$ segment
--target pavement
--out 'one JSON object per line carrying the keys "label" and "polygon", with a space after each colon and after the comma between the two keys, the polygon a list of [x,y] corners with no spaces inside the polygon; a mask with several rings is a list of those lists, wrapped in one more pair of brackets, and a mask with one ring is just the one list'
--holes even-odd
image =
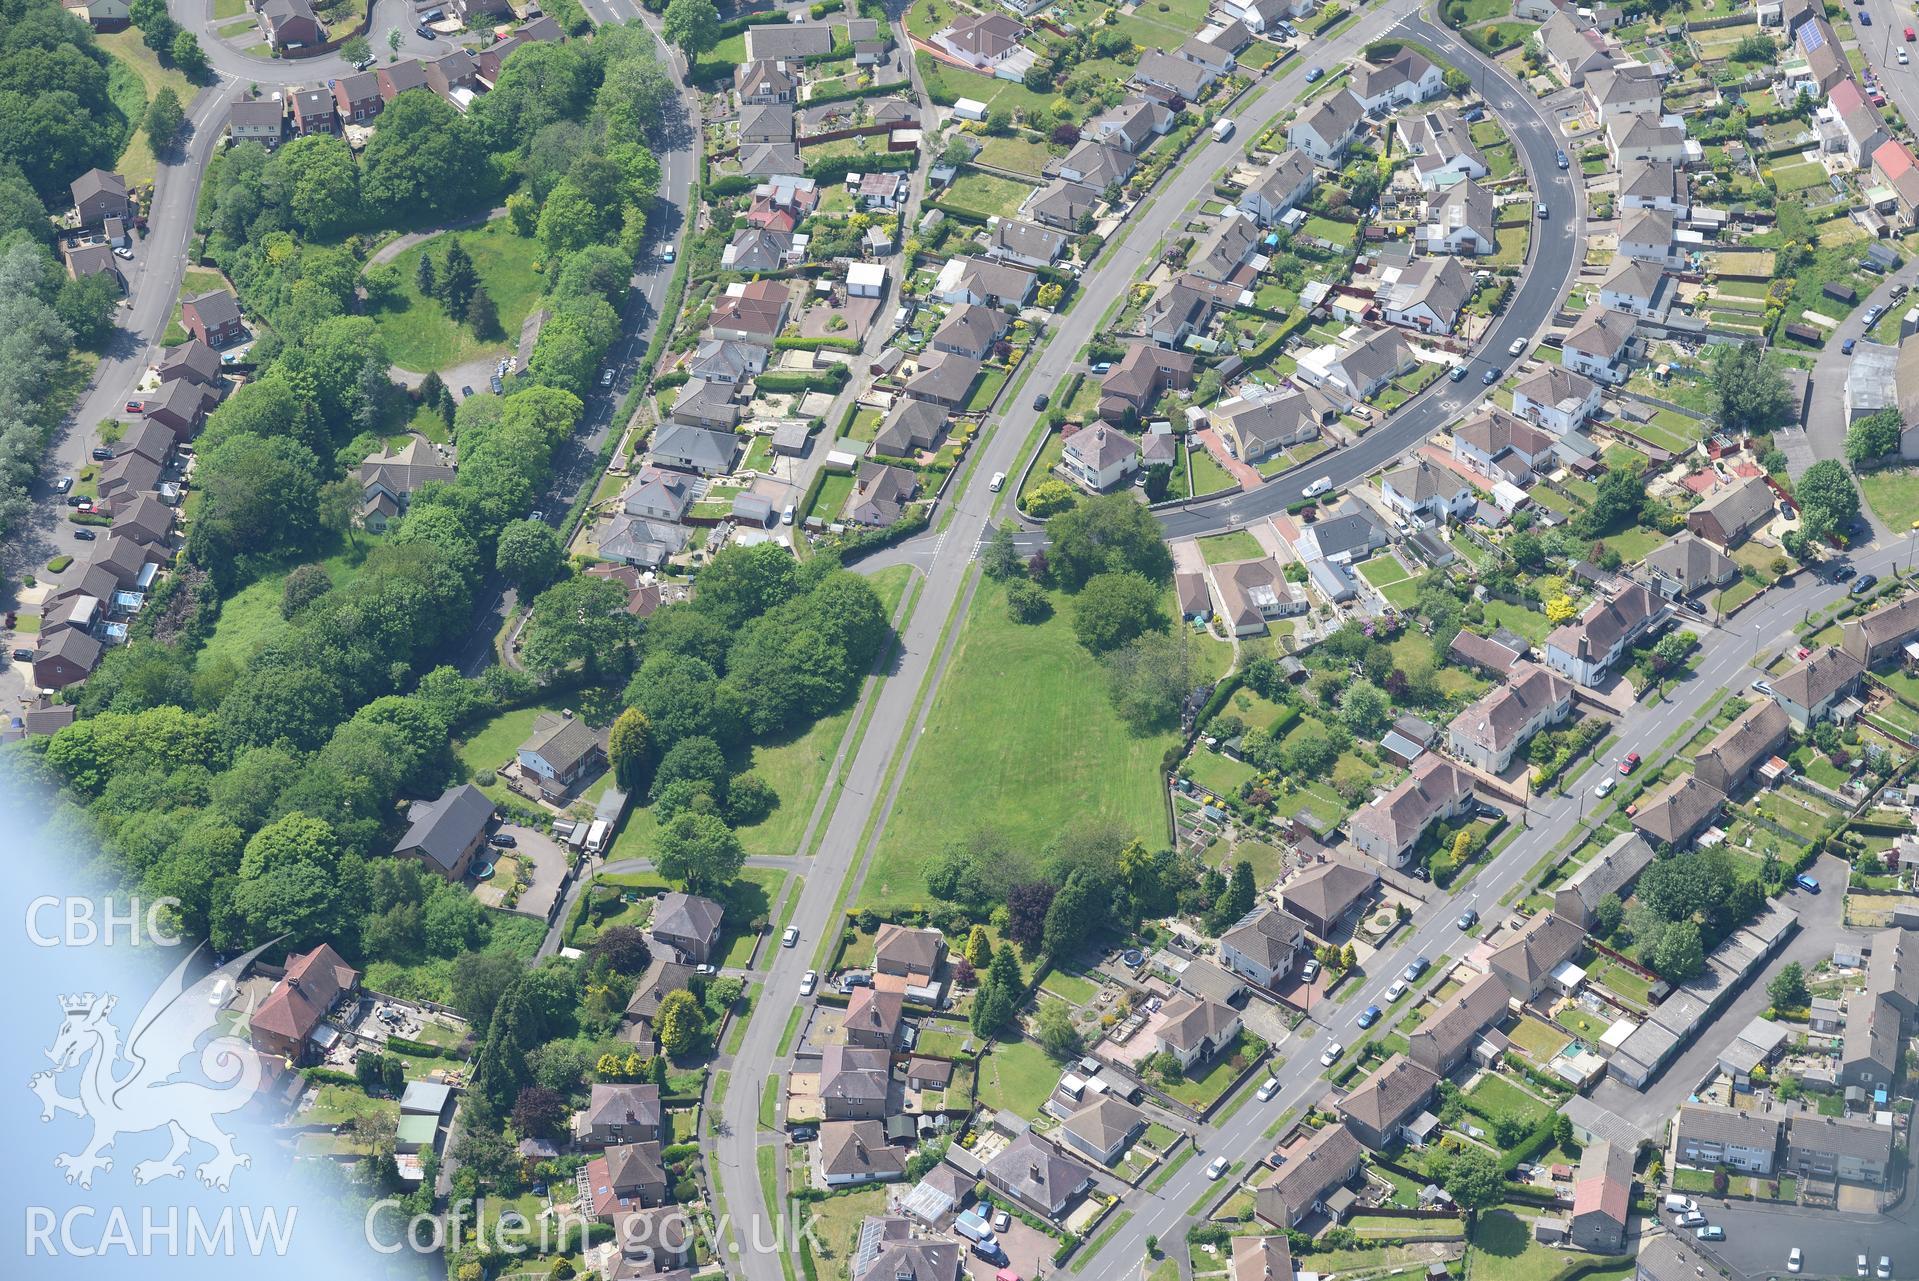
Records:
{"label": "pavement", "polygon": [[[1255,136],[1292,105],[1305,84],[1303,65],[1266,83],[1235,108],[1236,140],[1201,142],[1159,189],[1128,216],[1123,236],[1080,283],[1086,297],[1048,335],[1025,382],[1011,390],[999,425],[982,441],[954,490],[946,517],[913,543],[862,564],[911,563],[925,575],[918,606],[900,634],[902,653],[872,699],[871,721],[845,772],[842,798],[830,817],[794,917],[812,943],[836,916],[843,882],[850,901],[890,812],[956,636],[942,634],[955,608],[971,601],[969,567],[986,532],[1012,513],[1013,485],[994,495],[986,486],[995,471],[1016,475],[1041,418],[1029,403],[1031,390],[1058,388],[1073,371],[1078,353],[1100,327],[1103,299],[1118,297],[1157,257],[1161,245],[1220,171],[1244,153],[1241,137]],[[1532,270],[1489,340],[1493,352],[1522,332],[1530,339],[1554,312],[1574,268],[1578,214],[1573,187],[1556,172],[1552,131],[1523,90],[1492,71],[1461,41],[1412,17],[1419,0],[1390,0],[1358,27],[1313,46],[1313,61],[1333,67],[1355,58],[1362,47],[1401,28],[1486,78],[1494,107],[1510,117],[1530,167],[1556,176],[1543,195],[1564,234],[1541,237]],[[733,1089],[720,1110],[710,1168],[734,1223],[765,1225],[776,1216],[765,1206],[757,1173],[757,1090]],[[779,1070],[778,1044],[803,971],[815,962],[810,948],[781,949],[773,959],[736,1060]],[[1349,481],[1412,446],[1460,411],[1460,404],[1430,395],[1352,450],[1313,465]],[[1169,1229],[1140,1226],[1150,1216],[1171,1223],[1203,1184],[1203,1163],[1193,1162],[1157,1197],[1145,1198],[1130,1225],[1099,1255],[1102,1262],[1140,1260],[1148,1231],[1172,1240]],[[1263,489],[1167,520],[1169,537],[1223,526],[1228,516],[1264,514],[1285,506],[1285,484]],[[735,1264],[747,1281],[781,1281],[780,1264],[769,1254],[748,1250]],[[1235,1125],[1243,1155],[1255,1148],[1262,1125]],[[1434,929],[1414,951],[1448,935]]]}
{"label": "pavement", "polygon": [[1720,1201],[1704,1196],[1696,1198],[1709,1222],[1724,1228],[1728,1239],[1717,1243],[1694,1243],[1738,1281],[1784,1280],[1789,1253],[1795,1246],[1803,1252],[1804,1277],[1856,1277],[1856,1256],[1866,1253],[1869,1266],[1876,1266],[1881,1256],[1890,1256],[1893,1278],[1911,1279],[1919,1275],[1919,1200],[1910,1195],[1885,1215],[1848,1213],[1763,1202]]}

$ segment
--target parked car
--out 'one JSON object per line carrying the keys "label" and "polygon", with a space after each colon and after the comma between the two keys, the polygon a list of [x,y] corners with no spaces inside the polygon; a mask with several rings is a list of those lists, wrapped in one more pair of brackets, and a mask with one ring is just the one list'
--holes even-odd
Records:
{"label": "parked car", "polygon": [[1874,305],[1868,309],[1863,318],[1862,324],[1869,330],[1882,317],[1886,309],[1884,305]]}
{"label": "parked car", "polygon": [[809,970],[803,975],[800,986],[800,996],[811,996],[817,987],[818,977],[817,971]]}
{"label": "parked car", "polygon": [[512,835],[507,833],[496,833],[488,837],[488,844],[493,847],[507,849],[515,848],[517,844],[516,838]]}
{"label": "parked car", "polygon": [[1006,1232],[1010,1226],[1010,1215],[1007,1210],[1001,1209],[992,1216],[991,1225],[995,1232]]}
{"label": "parked car", "polygon": [[111,461],[115,456],[111,448],[104,447],[93,447],[90,452],[93,461]]}
{"label": "parked car", "polygon": [[1854,353],[1857,340],[1853,338],[1848,338],[1842,344],[1842,353],[1846,355],[1850,355]]}
{"label": "parked car", "polygon": [[1332,1066],[1343,1054],[1344,1046],[1340,1043],[1335,1041],[1329,1045],[1320,1057],[1320,1061],[1323,1066]]}
{"label": "parked car", "polygon": [[1256,1092],[1256,1097],[1259,1102],[1268,1102],[1274,1097],[1280,1088],[1280,1084],[1276,1078],[1267,1077]]}
{"label": "parked car", "polygon": [[1387,990],[1386,995],[1389,1002],[1395,1002],[1403,996],[1409,988],[1407,981],[1402,978],[1394,981]]}
{"label": "parked car", "polygon": [[1594,788],[1594,797],[1603,799],[1616,787],[1616,779],[1611,777],[1605,777]]}
{"label": "parked car", "polygon": [[1706,1215],[1694,1208],[1679,1217],[1679,1224],[1683,1227],[1693,1227],[1704,1224],[1706,1220]]}
{"label": "parked car", "polygon": [[1425,956],[1419,956],[1405,967],[1402,977],[1409,983],[1417,981],[1430,967],[1430,962]]}
{"label": "parked car", "polygon": [[74,530],[74,539],[81,541],[95,541],[97,537],[96,533],[92,530],[84,528]]}
{"label": "parked car", "polygon": [[1453,367],[1448,376],[1453,383],[1462,382],[1468,377],[1469,371],[1466,366],[1462,364]]}
{"label": "parked car", "polygon": [[12,650],[12,657],[14,661],[25,662],[31,662],[34,655],[34,650],[30,648],[23,647]]}
{"label": "parked car", "polygon": [[796,515],[796,508],[793,503],[789,503],[784,506],[781,516],[782,523],[789,526],[794,523]]}
{"label": "parked car", "polygon": [[72,476],[61,476],[53,484],[53,492],[62,494],[67,493],[73,488],[74,480]]}
{"label": "parked car", "polygon": [[134,257],[133,252],[129,247],[123,246],[116,246],[113,250],[114,255],[124,260],[130,260]]}
{"label": "parked car", "polygon": [[1332,490],[1333,482],[1329,476],[1323,476],[1313,481],[1302,490],[1302,498],[1313,498]]}
{"label": "parked car", "polygon": [[1876,575],[1867,573],[1856,578],[1849,589],[1850,594],[1856,596],[1863,595],[1871,591],[1877,584],[1878,580]]}
{"label": "parked car", "polygon": [[1356,1021],[1362,1029],[1370,1028],[1378,1021],[1382,1014],[1381,1007],[1375,1004],[1371,1004],[1362,1011]]}
{"label": "parked car", "polygon": [[1310,983],[1318,976],[1321,966],[1317,959],[1309,958],[1303,965],[1300,971],[1300,977],[1303,982]]}
{"label": "parked car", "polygon": [[1804,873],[1800,873],[1794,876],[1794,884],[1799,888],[1815,894],[1820,892],[1820,884],[1816,878]]}
{"label": "parked car", "polygon": [[437,40],[437,33],[427,26],[423,24],[416,26],[416,35],[425,40],[429,41],[433,41]]}
{"label": "parked car", "polygon": [[500,395],[504,394],[504,387],[503,378],[497,374],[490,377],[489,383],[491,392],[496,395]]}
{"label": "parked car", "polygon": [[616,372],[614,368],[610,367],[602,371],[600,382],[602,388],[610,387],[613,383]]}
{"label": "parked car", "polygon": [[1323,69],[1317,66],[1307,67],[1304,77],[1306,83],[1311,84],[1317,82],[1324,74]]}
{"label": "parked car", "polygon": [[1209,1180],[1217,1181],[1225,1174],[1229,1166],[1227,1158],[1220,1156],[1213,1159],[1206,1168],[1206,1174]]}
{"label": "parked car", "polygon": [[[1803,1256],[1801,1248],[1796,1246],[1791,1248],[1787,1262],[1787,1270],[1792,1273],[1799,1273],[1803,1267]],[[1865,19],[1870,15],[1862,13],[1860,18]]]}
{"label": "parked car", "polygon": [[1676,1193],[1667,1193],[1664,1199],[1664,1207],[1666,1211],[1673,1213],[1683,1213],[1697,1209],[1697,1203],[1692,1199]]}
{"label": "parked car", "polygon": [[1536,207],[1536,216],[1542,220],[1548,218],[1549,214],[1549,207],[1543,202],[1539,202]]}
{"label": "parked car", "polygon": [[800,932],[798,926],[790,926],[783,932],[781,941],[783,947],[791,948],[796,945],[800,937]]}
{"label": "parked car", "polygon": [[1868,1256],[1862,1253],[1856,1256],[1856,1276],[1861,1277],[1867,1277],[1869,1274]]}
{"label": "parked car", "polygon": [[1456,927],[1462,931],[1468,930],[1478,923],[1479,915],[1475,909],[1468,909],[1457,918]]}
{"label": "parked car", "polygon": [[1523,336],[1514,339],[1508,348],[1509,354],[1515,356],[1523,355],[1527,348],[1527,340]]}
{"label": "parked car", "polygon": [[1709,1225],[1695,1228],[1695,1237],[1702,1241],[1724,1241],[1726,1235],[1723,1227],[1715,1225]]}
{"label": "parked car", "polygon": [[1890,1256],[1883,1255],[1879,1258],[1875,1276],[1882,1281],[1887,1281],[1892,1275]]}
{"label": "parked car", "polygon": [[1032,408],[1036,411],[1044,411],[1047,407],[1049,402],[1049,398],[1044,392],[1035,396],[1032,402]]}

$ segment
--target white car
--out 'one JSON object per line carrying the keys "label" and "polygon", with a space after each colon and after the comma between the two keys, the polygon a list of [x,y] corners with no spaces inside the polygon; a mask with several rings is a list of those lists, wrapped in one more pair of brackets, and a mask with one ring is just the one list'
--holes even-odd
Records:
{"label": "white car", "polygon": [[1616,787],[1616,781],[1614,777],[1609,776],[1602,779],[1595,787],[1593,793],[1596,798],[1605,798]]}
{"label": "white car", "polygon": [[1527,348],[1527,340],[1523,337],[1515,338],[1508,348],[1509,354],[1513,356],[1518,356],[1523,354]]}
{"label": "white car", "polygon": [[1867,1277],[1869,1274],[1868,1255],[1862,1254],[1857,1255],[1856,1264],[1856,1275],[1859,1277]]}
{"label": "white car", "polygon": [[1753,682],[1752,687],[1755,691],[1763,695],[1771,696],[1773,692],[1773,688],[1767,681],[1760,679]]}
{"label": "white car", "polygon": [[807,970],[803,976],[800,986],[800,995],[809,996],[817,989],[818,977],[817,971]]}
{"label": "white car", "polygon": [[1215,1181],[1223,1177],[1230,1164],[1224,1156],[1214,1158],[1205,1169],[1208,1179]]}
{"label": "white car", "polygon": [[1316,958],[1310,958],[1303,965],[1300,972],[1301,981],[1307,983],[1314,981],[1319,974],[1321,968],[1320,963]]}
{"label": "white car", "polygon": [[782,946],[790,948],[796,945],[800,936],[800,932],[797,926],[790,926],[782,933]]}
{"label": "white car", "polygon": [[1307,498],[1316,497],[1329,491],[1334,486],[1330,476],[1322,476],[1309,484],[1302,491],[1302,497]]}
{"label": "white car", "polygon": [[129,247],[123,246],[116,246],[113,250],[114,255],[124,260],[130,260],[134,257],[133,252]]}
{"label": "white car", "polygon": [[1878,1262],[1875,1275],[1881,1281],[1889,1281],[1892,1275],[1890,1256],[1881,1255]]}
{"label": "white car", "polygon": [[1280,1087],[1276,1078],[1268,1077],[1262,1084],[1256,1092],[1256,1097],[1259,1102],[1268,1102],[1274,1097]]}
{"label": "white car", "polygon": [[1389,1002],[1396,1001],[1405,994],[1409,986],[1404,979],[1398,979],[1387,990],[1386,995]]}
{"label": "white car", "polygon": [[1791,1273],[1798,1273],[1802,1271],[1803,1265],[1803,1256],[1801,1248],[1795,1246],[1790,1251],[1787,1263],[1787,1270]]}
{"label": "white car", "polygon": [[1897,50],[1897,61],[1899,65],[1907,65],[1910,61],[1909,55],[1905,49],[1901,48]]}
{"label": "white car", "polygon": [[995,472],[989,483],[989,490],[992,492],[998,492],[1002,489],[1005,479],[1005,472]]}
{"label": "white car", "polygon": [[1678,1221],[1681,1227],[1694,1227],[1702,1225],[1707,1222],[1706,1216],[1698,1210],[1691,1210],[1680,1217]]}
{"label": "white car", "polygon": [[216,1008],[222,1006],[233,992],[234,986],[231,980],[227,978],[219,978],[208,995],[208,1004]]}
{"label": "white car", "polygon": [[1340,1042],[1333,1042],[1322,1054],[1320,1061],[1324,1066],[1331,1066],[1342,1056],[1344,1048]]}

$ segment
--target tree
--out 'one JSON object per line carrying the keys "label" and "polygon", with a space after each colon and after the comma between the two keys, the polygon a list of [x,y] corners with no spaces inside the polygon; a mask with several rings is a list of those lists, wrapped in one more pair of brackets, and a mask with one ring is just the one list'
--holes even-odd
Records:
{"label": "tree", "polygon": [[1783,377],[1775,364],[1764,359],[1756,343],[1737,343],[1718,346],[1713,364],[1712,379],[1722,425],[1734,431],[1756,430],[1772,425],[1787,412],[1790,394]]}
{"label": "tree", "polygon": [[1016,531],[1012,521],[1003,522],[992,531],[981,551],[982,572],[990,579],[1003,580],[1016,577],[1024,564],[1015,542]]}
{"label": "tree", "polygon": [[976,924],[971,928],[963,954],[966,960],[978,971],[986,970],[991,962],[994,950],[991,944],[990,938],[984,926]]}
{"label": "tree", "polygon": [[1811,999],[1801,963],[1791,961],[1768,984],[1767,991],[1775,1010],[1801,1009],[1809,1005]]}
{"label": "tree", "polygon": [[678,815],[660,830],[656,839],[656,865],[663,876],[679,884],[688,893],[709,895],[722,890],[736,879],[744,862],[745,852],[737,836],[718,816],[688,810]]}
{"label": "tree", "polygon": [[538,1085],[522,1087],[516,1096],[512,1114],[514,1129],[524,1137],[555,1137],[568,1111],[566,1100],[557,1092]]}
{"label": "tree", "polygon": [[433,260],[430,253],[423,251],[418,260],[416,268],[416,288],[423,297],[437,296],[437,276]]}
{"label": "tree", "polygon": [[1841,463],[1828,459],[1815,463],[1804,472],[1794,486],[1794,493],[1808,518],[1815,511],[1822,513],[1830,520],[1832,528],[1842,530],[1848,528],[1859,514],[1860,504],[1858,493]]}
{"label": "tree", "polygon": [[1135,572],[1153,583],[1163,583],[1170,577],[1172,562],[1158,520],[1127,493],[1099,495],[1048,520],[1047,531],[1049,542],[1048,565],[1055,579],[1068,589],[1081,587],[1100,573]]}
{"label": "tree", "polygon": [[1654,672],[1663,674],[1684,662],[1694,643],[1689,635],[1682,630],[1674,630],[1661,637],[1652,648],[1651,656]]}
{"label": "tree", "polygon": [[667,993],[657,1010],[654,1024],[661,1048],[666,1054],[676,1058],[688,1056],[705,1044],[708,1032],[704,1014],[698,1000],[690,990],[682,988]]}
{"label": "tree", "polygon": [[403,41],[403,35],[400,29],[396,27],[388,33],[387,42],[392,55],[396,55]]}
{"label": "tree", "polygon": [[781,803],[776,790],[760,774],[749,772],[735,776],[728,784],[722,812],[726,821],[735,826],[749,826],[764,821]]}
{"label": "tree", "polygon": [[557,577],[565,562],[565,553],[556,532],[543,521],[519,520],[507,524],[500,533],[496,551],[496,569],[523,594],[536,595]]}
{"label": "tree", "polygon": [[647,792],[654,749],[650,722],[639,708],[626,708],[615,720],[609,733],[608,759],[620,786],[630,793],[641,794]]}
{"label": "tree", "polygon": [[484,339],[498,337],[502,332],[497,307],[484,286],[478,286],[472,291],[464,310],[464,320],[476,336]]}
{"label": "tree", "polygon": [[1015,578],[1006,582],[1006,603],[1009,618],[1016,623],[1031,624],[1042,622],[1051,615],[1051,601],[1045,590],[1037,584],[1027,579]]}
{"label": "tree", "polygon": [[1901,414],[1897,408],[1888,408],[1854,422],[1848,429],[1845,442],[1845,456],[1855,469],[1892,453],[1898,449],[1903,426]]}
{"label": "tree", "polygon": [[1705,954],[1699,926],[1690,920],[1672,922],[1663,932],[1650,959],[1651,968],[1670,983],[1682,983],[1697,974],[1704,968]]}
{"label": "tree", "polygon": [[468,304],[474,292],[479,286],[478,277],[470,255],[458,237],[454,237],[448,245],[440,272],[438,296],[450,315],[464,316]]}
{"label": "tree", "polygon": [[1084,583],[1074,600],[1074,632],[1081,644],[1096,654],[1105,653],[1164,625],[1159,603],[1160,591],[1143,575],[1129,570],[1097,574]]}
{"label": "tree", "polygon": [[199,82],[206,74],[208,67],[206,56],[196,36],[189,31],[179,31],[173,39],[170,51],[172,60],[176,66],[190,81]]}
{"label": "tree", "polygon": [[343,60],[351,64],[356,64],[371,60],[372,52],[368,41],[362,34],[349,37],[341,46],[339,52]]}
{"label": "tree", "polygon": [[185,115],[176,93],[169,87],[162,87],[154,96],[148,107],[144,122],[150,145],[157,155],[168,155],[174,147],[185,120]]}
{"label": "tree", "polygon": [[1149,632],[1105,656],[1109,696],[1118,714],[1135,733],[1146,734],[1177,722],[1180,709],[1202,680],[1191,631],[1184,627],[1173,630]]}
{"label": "tree", "polygon": [[1036,1037],[1042,1049],[1057,1062],[1077,1058],[1082,1048],[1082,1039],[1065,1004],[1057,1000],[1048,1000],[1041,1005],[1035,1020]]}
{"label": "tree", "polygon": [[1465,1210],[1474,1211],[1499,1204],[1504,1194],[1504,1178],[1497,1156],[1482,1147],[1462,1145],[1455,1150],[1442,1152],[1438,1159],[1440,1184],[1455,1203]]}
{"label": "tree", "polygon": [[1571,619],[1577,611],[1574,601],[1564,593],[1555,595],[1546,601],[1544,608],[1547,621],[1555,626]]}
{"label": "tree", "polygon": [[713,0],[670,0],[665,9],[662,22],[662,31],[668,41],[681,50],[689,63],[696,62],[700,55],[715,47],[720,39],[720,18]]}
{"label": "tree", "polygon": [[287,575],[282,592],[281,612],[283,619],[292,620],[306,605],[331,591],[333,584],[324,566],[317,564],[299,565]]}
{"label": "tree", "polygon": [[637,634],[638,622],[626,612],[626,591],[616,580],[581,575],[544,590],[535,600],[522,641],[521,657],[529,669],[542,674],[555,673],[577,662],[589,677],[610,661],[621,666]]}
{"label": "tree", "polygon": [[[1033,949],[1040,945],[1045,920],[1056,892],[1055,886],[1045,882],[1029,882],[1014,885],[1008,890],[1007,899],[1008,919],[1004,931],[1005,937],[1024,948]],[[996,951],[995,961],[998,954],[1008,951],[1002,947]]]}
{"label": "tree", "polygon": [[631,975],[642,973],[651,963],[651,951],[644,931],[634,926],[612,926],[603,931],[587,951],[595,962],[602,962],[616,973]]}
{"label": "tree", "polygon": [[1608,893],[1595,905],[1592,914],[1592,931],[1595,936],[1604,939],[1608,938],[1619,928],[1623,915],[1623,904],[1616,893]]}
{"label": "tree", "polygon": [[1371,739],[1377,738],[1384,730],[1389,720],[1390,704],[1384,693],[1369,680],[1352,681],[1341,693],[1339,703],[1341,719],[1355,736]]}

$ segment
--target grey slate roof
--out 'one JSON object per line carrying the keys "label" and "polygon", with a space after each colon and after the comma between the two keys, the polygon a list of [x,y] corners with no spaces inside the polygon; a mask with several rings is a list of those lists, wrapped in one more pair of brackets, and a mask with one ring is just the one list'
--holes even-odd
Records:
{"label": "grey slate roof", "polygon": [[451,870],[463,852],[486,827],[494,812],[493,802],[476,787],[468,783],[448,790],[435,800],[415,802],[409,812],[409,828],[395,848],[397,853],[416,851],[443,872]]}

